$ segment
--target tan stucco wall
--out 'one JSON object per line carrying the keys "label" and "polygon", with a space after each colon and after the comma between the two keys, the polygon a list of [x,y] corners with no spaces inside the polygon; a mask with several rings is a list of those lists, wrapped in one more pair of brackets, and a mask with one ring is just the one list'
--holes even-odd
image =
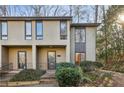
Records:
{"label": "tan stucco wall", "polygon": [[36,40],[36,36],[34,35],[36,35],[35,30],[36,32],[35,25],[36,25],[34,20],[33,22],[32,20],[32,40],[25,40],[25,21],[8,21],[8,40],[1,40],[1,44],[4,45],[40,45],[38,44],[43,45],[67,45],[70,41],[70,21],[67,21],[67,28],[68,34],[67,32],[68,36],[68,40],[60,40],[60,21],[43,21],[43,40]]}
{"label": "tan stucco wall", "polygon": [[13,69],[18,69],[18,51],[26,51],[27,55],[27,68],[32,68],[32,51],[31,47],[10,47],[12,48],[8,48],[9,52],[8,54],[9,56],[9,63],[13,63]]}
{"label": "tan stucco wall", "polygon": [[[47,59],[47,55],[48,51],[56,51],[56,58],[56,63],[65,62],[66,58],[66,55],[65,48],[39,48],[38,51],[39,51],[38,54],[38,62],[40,66],[40,68],[45,70],[48,69]],[[57,55],[61,55],[61,57],[58,57]]]}
{"label": "tan stucco wall", "polygon": [[9,62],[9,58],[8,60],[9,55],[8,52],[9,54],[8,49],[7,47],[2,47],[2,64],[3,66],[8,64]]}
{"label": "tan stucco wall", "polygon": [[96,27],[87,27],[86,30],[86,60],[91,61],[96,61],[96,31],[97,31]]}

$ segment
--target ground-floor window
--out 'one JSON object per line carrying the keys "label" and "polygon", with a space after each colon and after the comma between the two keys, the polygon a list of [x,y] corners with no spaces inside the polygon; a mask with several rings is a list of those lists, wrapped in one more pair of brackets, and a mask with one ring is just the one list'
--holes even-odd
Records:
{"label": "ground-floor window", "polygon": [[76,64],[80,64],[80,62],[85,60],[85,53],[75,53],[75,62]]}

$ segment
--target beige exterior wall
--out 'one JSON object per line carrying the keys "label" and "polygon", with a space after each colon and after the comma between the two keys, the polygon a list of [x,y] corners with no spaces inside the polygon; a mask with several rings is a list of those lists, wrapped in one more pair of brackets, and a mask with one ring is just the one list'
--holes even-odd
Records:
{"label": "beige exterior wall", "polygon": [[2,65],[5,65],[9,63],[9,58],[8,60],[9,55],[8,54],[9,52],[7,47],[2,47]]}
{"label": "beige exterior wall", "polygon": [[97,31],[96,27],[87,27],[86,30],[86,60],[91,61],[96,61],[96,31]]}
{"label": "beige exterior wall", "polygon": [[[66,54],[64,46],[63,48],[46,48],[42,47],[38,49],[38,63],[41,69],[47,70],[48,69],[48,65],[47,56],[48,51],[55,51],[56,53],[56,59],[56,63],[65,62],[66,60]],[[58,55],[62,55],[59,57],[57,55]]]}
{"label": "beige exterior wall", "polygon": [[69,39],[65,40],[60,40],[60,21],[43,21],[43,40],[36,40],[35,34],[36,35],[35,25],[35,21],[32,21],[32,40],[25,40],[25,21],[8,21],[8,40],[0,40],[2,45],[66,45],[70,44],[70,21],[67,21],[67,28],[68,36],[67,38]]}
{"label": "beige exterior wall", "polygon": [[[4,62],[8,60],[8,63],[13,63],[13,68],[16,69],[17,69],[17,51],[21,51],[26,50],[27,52],[27,62],[31,63],[30,66],[27,67],[36,69],[37,59],[37,54],[39,53],[36,46],[43,46],[41,45],[50,46],[54,46],[58,45],[65,46],[67,47],[60,49],[62,48],[57,48],[55,49],[59,55],[59,53],[62,53],[62,58],[57,58],[57,62],[65,61],[69,62],[70,60],[70,25],[71,21],[67,21],[67,40],[60,40],[60,23],[59,19],[58,21],[52,20],[54,21],[44,21],[43,19],[43,40],[36,40],[36,36],[35,21],[32,21],[32,40],[25,40],[25,21],[8,21],[8,40],[0,40],[0,45],[5,46],[7,46],[7,49],[3,50],[0,47],[0,50],[2,50],[0,60],[0,65]],[[25,48],[21,46],[32,46],[29,48]],[[9,48],[8,48],[9,46],[14,46]],[[18,47],[18,48],[16,47],[17,45]],[[43,59],[44,61],[44,56]],[[42,51],[41,49],[40,51]],[[44,49],[43,51],[45,51]],[[44,68],[46,68],[45,66]]]}
{"label": "beige exterior wall", "polygon": [[[47,51],[56,51],[56,55],[61,55],[61,57],[56,57],[56,62],[62,62],[67,61],[65,62],[70,62],[70,61],[74,63],[75,59],[75,38],[74,29],[73,27],[71,31],[70,29],[70,25],[71,21],[67,21],[67,40],[60,40],[60,21],[50,21],[46,20],[48,21],[43,21],[43,40],[36,40],[36,36],[35,21],[32,21],[32,40],[25,40],[25,21],[8,21],[8,40],[0,40],[0,66],[1,68],[1,64],[5,64],[8,62],[13,64],[14,69],[18,69],[17,66],[17,52],[20,51],[27,51],[27,61],[29,65],[28,68],[36,68],[36,64],[41,65],[42,70],[43,69],[47,69]],[[86,27],[86,60],[96,61],[96,54],[95,50],[96,46],[96,27]],[[52,48],[38,47],[41,46],[56,46],[56,48]],[[58,45],[61,46],[66,46],[64,47],[57,47]],[[29,47],[21,47],[23,46],[31,46]],[[2,47],[1,49],[1,46],[8,46],[6,47]],[[12,45],[13,47],[8,47]],[[18,46],[19,47],[14,47],[16,46]]]}
{"label": "beige exterior wall", "polygon": [[[17,70],[18,68],[18,51],[26,51],[27,55],[26,54],[27,62],[27,68],[32,68],[32,58],[31,60],[32,56],[32,51],[31,47],[12,47],[8,48],[8,53],[9,57],[8,55],[9,59],[8,57],[9,61],[9,63],[12,63],[13,65],[13,69]],[[8,56],[3,56],[6,58]]]}

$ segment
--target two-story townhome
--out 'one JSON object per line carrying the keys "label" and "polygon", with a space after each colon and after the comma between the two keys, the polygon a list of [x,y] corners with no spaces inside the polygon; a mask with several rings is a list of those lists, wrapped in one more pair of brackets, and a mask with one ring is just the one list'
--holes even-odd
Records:
{"label": "two-story townhome", "polygon": [[0,17],[0,67],[4,66],[4,65],[12,63],[13,67],[11,67],[15,70],[23,69],[27,68],[28,69],[33,68],[31,69],[36,69],[38,68],[47,70],[50,69],[50,70],[55,69],[56,65],[56,63],[65,62],[71,62],[76,63],[85,60],[95,61],[96,59],[96,51],[95,53],[96,45],[96,29],[98,25],[99,24],[93,23],[83,23],[81,24],[77,23],[72,23],[72,17],[64,17],[58,16],[60,17]]}

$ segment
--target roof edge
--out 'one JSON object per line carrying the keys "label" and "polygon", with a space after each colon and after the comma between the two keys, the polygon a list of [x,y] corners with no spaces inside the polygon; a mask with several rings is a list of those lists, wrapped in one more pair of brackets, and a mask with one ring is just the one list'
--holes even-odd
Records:
{"label": "roof edge", "polygon": [[73,23],[72,22],[71,27],[97,27],[102,23]]}
{"label": "roof edge", "polygon": [[21,20],[72,20],[72,16],[0,16],[0,20],[18,20],[16,21]]}

